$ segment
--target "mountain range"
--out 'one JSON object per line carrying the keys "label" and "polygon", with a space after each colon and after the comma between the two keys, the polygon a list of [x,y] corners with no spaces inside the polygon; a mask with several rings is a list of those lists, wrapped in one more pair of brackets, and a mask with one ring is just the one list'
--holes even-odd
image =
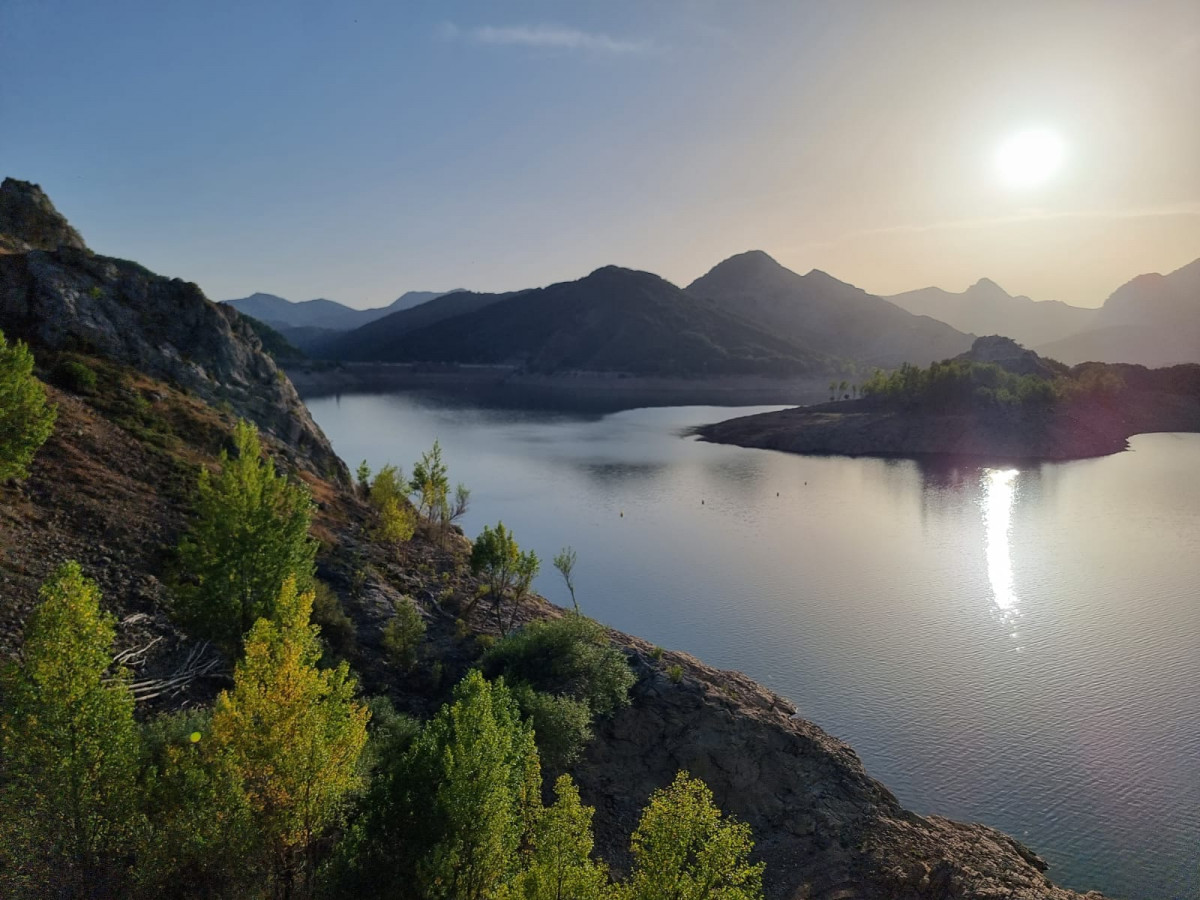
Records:
{"label": "mountain range", "polygon": [[649,374],[808,373],[894,367],[904,362],[922,365],[965,352],[976,335],[1002,335],[1069,365],[1090,361],[1135,363],[1153,367],[1200,361],[1200,259],[1166,275],[1140,275],[1119,288],[1100,307],[1088,308],[1012,295],[986,277],[959,294],[932,286],[883,298],[814,269],[803,276],[784,267],[760,250],[730,257],[682,289],[652,274],[609,265],[582,279],[513,293],[408,292],[388,307],[360,311],[323,299],[296,304],[266,293],[226,302],[248,315],[266,322],[311,356],[346,361],[508,364],[531,371],[595,370]]}

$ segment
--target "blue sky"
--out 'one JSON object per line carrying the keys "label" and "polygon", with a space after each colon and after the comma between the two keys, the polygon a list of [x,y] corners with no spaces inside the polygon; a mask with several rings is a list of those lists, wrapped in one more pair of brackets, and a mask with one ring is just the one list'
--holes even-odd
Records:
{"label": "blue sky", "polygon": [[[913,3],[737,3],[730,0],[609,0],[605,2],[81,3],[5,0],[0,5],[0,152],[1,173],[39,182],[95,249],[198,283],[216,300],[263,290],[299,300],[323,295],[356,306],[382,305],[408,289],[513,289],[575,278],[608,262],[647,269],[684,284],[732,253],[759,247],[800,272],[816,267],[881,294],[936,283],[957,291],[985,274],[1015,293],[1093,306],[1135,273],[1176,268],[1200,255],[1200,5],[1193,2]],[[1069,148],[1061,172],[1034,191],[1006,189],[991,170],[995,147],[1008,135],[1030,127],[1053,129]]]}

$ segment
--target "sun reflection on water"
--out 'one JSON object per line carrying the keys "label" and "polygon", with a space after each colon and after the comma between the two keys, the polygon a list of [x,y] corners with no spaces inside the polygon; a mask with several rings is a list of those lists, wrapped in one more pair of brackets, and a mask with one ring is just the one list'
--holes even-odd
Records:
{"label": "sun reflection on water", "polygon": [[987,571],[995,605],[1001,621],[1007,624],[1014,624],[1020,613],[1020,599],[1014,588],[1010,544],[1011,515],[1016,492],[1016,482],[1019,472],[1014,469],[984,469],[981,475],[982,496],[981,501],[985,530]]}

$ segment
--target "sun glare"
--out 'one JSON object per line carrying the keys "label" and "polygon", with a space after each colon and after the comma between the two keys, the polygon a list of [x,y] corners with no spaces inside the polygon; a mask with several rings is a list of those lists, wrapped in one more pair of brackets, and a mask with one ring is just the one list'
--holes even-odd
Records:
{"label": "sun glare", "polygon": [[1044,130],[1030,130],[1013,135],[1001,144],[995,155],[995,165],[1002,180],[1008,187],[1021,188],[1034,187],[1045,183],[1059,170],[1066,155],[1066,145],[1056,133]]}

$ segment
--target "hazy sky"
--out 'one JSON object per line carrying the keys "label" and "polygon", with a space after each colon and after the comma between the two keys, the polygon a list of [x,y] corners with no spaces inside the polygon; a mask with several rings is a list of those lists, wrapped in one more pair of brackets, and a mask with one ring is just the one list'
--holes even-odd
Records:
{"label": "hazy sky", "polygon": [[[934,283],[956,291],[987,275],[1012,292],[1094,306],[1135,273],[1172,270],[1200,256],[1200,2],[1016,2],[735,2],[731,0],[662,0],[427,2],[75,2],[0,0],[0,173],[40,183],[94,248],[200,284],[216,300],[264,291],[299,300],[323,295],[356,306],[381,306],[408,289],[514,289],[575,278],[607,263],[647,269],[683,285],[732,253],[759,247],[801,273],[815,266],[876,293],[892,293]],[[1007,137],[1033,128],[1054,133],[1065,148],[1061,167],[1039,186],[1012,188],[997,173],[994,154]]]}

